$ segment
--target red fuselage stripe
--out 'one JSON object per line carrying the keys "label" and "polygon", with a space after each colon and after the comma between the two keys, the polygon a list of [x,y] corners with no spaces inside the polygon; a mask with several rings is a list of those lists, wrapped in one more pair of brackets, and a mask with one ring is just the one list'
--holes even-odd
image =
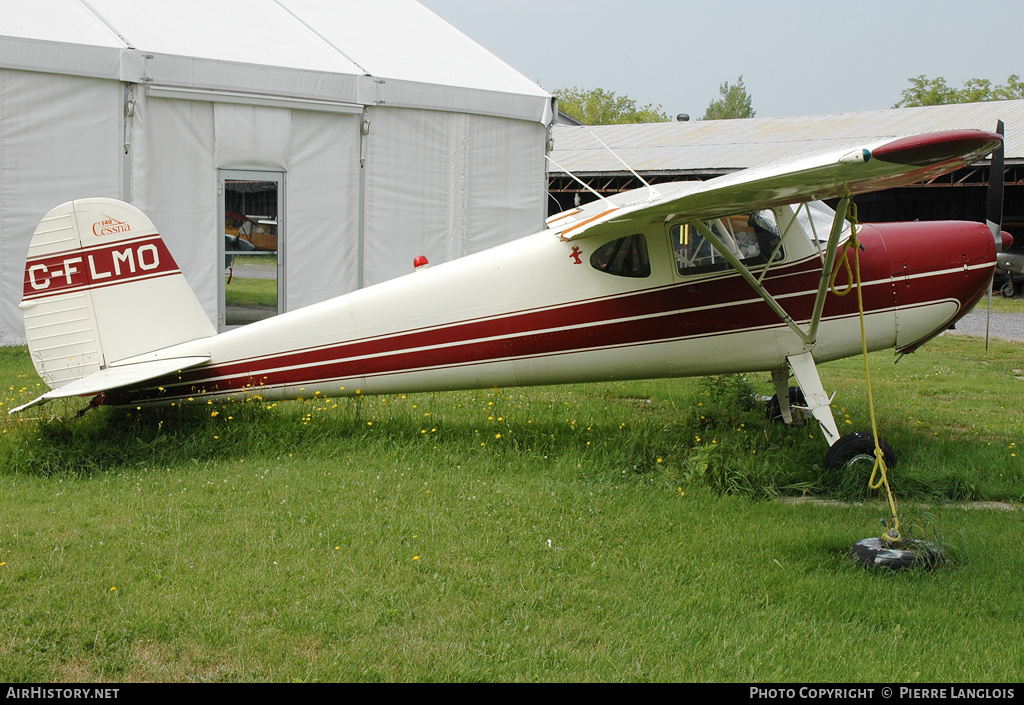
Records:
{"label": "red fuselage stripe", "polygon": [[[423,328],[411,329],[364,339],[288,351],[199,368],[153,383],[164,387],[160,397],[229,392],[250,387],[284,387],[423,370],[658,343],[760,329],[785,328],[777,316],[735,273],[713,279],[679,283],[647,290]],[[861,237],[867,251],[860,256],[866,313],[894,311],[896,295],[900,309],[909,309],[932,302],[950,300],[950,293],[963,291],[968,281],[986,279],[992,262],[979,262],[971,267],[946,265],[920,276],[915,271],[913,287],[891,275],[879,234],[865,231]],[[779,268],[764,284],[796,322],[806,322],[811,318],[820,271],[818,258]],[[856,316],[856,296],[827,296],[823,320]],[[141,393],[144,399],[159,395],[153,390]]]}

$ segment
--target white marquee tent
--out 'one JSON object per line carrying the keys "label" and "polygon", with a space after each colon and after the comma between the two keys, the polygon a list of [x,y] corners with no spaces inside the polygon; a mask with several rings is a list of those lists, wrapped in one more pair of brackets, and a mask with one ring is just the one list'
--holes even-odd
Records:
{"label": "white marquee tent", "polygon": [[225,183],[272,183],[280,205],[276,216],[278,307],[286,311],[411,271],[416,254],[441,262],[540,229],[546,212],[545,152],[552,115],[552,97],[413,0],[36,0],[30,3],[6,3],[0,19],[0,343],[24,341],[20,302],[28,241],[39,219],[60,202],[88,196],[116,197],[138,206],[152,218],[213,322],[224,325],[225,257]]}

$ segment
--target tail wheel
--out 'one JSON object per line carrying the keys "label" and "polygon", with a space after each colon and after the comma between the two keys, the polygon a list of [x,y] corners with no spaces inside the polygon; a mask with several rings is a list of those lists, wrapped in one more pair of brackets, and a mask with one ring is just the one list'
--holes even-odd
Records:
{"label": "tail wheel", "polygon": [[[824,465],[825,469],[838,469],[865,465],[869,470],[873,467],[875,459],[875,439],[870,433],[855,432],[843,436],[831,446],[825,457]],[[879,446],[883,452],[883,457],[887,467],[892,468],[896,463],[896,456],[891,446],[883,440],[879,440]]]}

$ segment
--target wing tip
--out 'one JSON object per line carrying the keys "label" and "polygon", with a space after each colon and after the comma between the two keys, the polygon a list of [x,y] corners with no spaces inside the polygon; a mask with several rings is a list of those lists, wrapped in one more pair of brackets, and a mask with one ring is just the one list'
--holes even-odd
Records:
{"label": "wing tip", "polygon": [[885,162],[909,166],[929,166],[951,161],[976,159],[996,149],[1002,141],[1002,137],[997,133],[976,129],[965,129],[922,134],[898,139],[871,150],[872,158]]}

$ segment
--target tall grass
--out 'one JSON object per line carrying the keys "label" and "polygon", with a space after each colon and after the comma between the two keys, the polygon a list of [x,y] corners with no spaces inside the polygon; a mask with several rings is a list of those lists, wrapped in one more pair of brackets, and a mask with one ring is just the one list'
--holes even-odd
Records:
{"label": "tall grass", "polygon": [[[862,571],[845,558],[854,540],[881,532],[885,511],[863,483],[828,477],[819,467],[826,447],[815,427],[790,428],[766,422],[759,398],[771,388],[765,375],[280,403],[248,402],[136,412],[100,408],[74,420],[80,401],[50,404],[0,421],[0,672],[10,681],[425,680],[1016,681],[1024,655],[1021,639],[1021,513],[960,509],[960,499],[1023,500],[1024,473],[1016,445],[1022,421],[1019,348],[999,342],[986,357],[978,341],[945,338],[894,366],[890,356],[872,355],[880,427],[901,458],[892,476],[912,533],[947,546],[954,562],[936,573],[881,574]],[[859,360],[823,365],[824,384],[838,390],[835,406],[840,426],[863,431],[868,422]],[[2,349],[4,410],[41,392],[24,350]],[[805,493],[857,501],[836,505],[768,503],[762,498]]]}

